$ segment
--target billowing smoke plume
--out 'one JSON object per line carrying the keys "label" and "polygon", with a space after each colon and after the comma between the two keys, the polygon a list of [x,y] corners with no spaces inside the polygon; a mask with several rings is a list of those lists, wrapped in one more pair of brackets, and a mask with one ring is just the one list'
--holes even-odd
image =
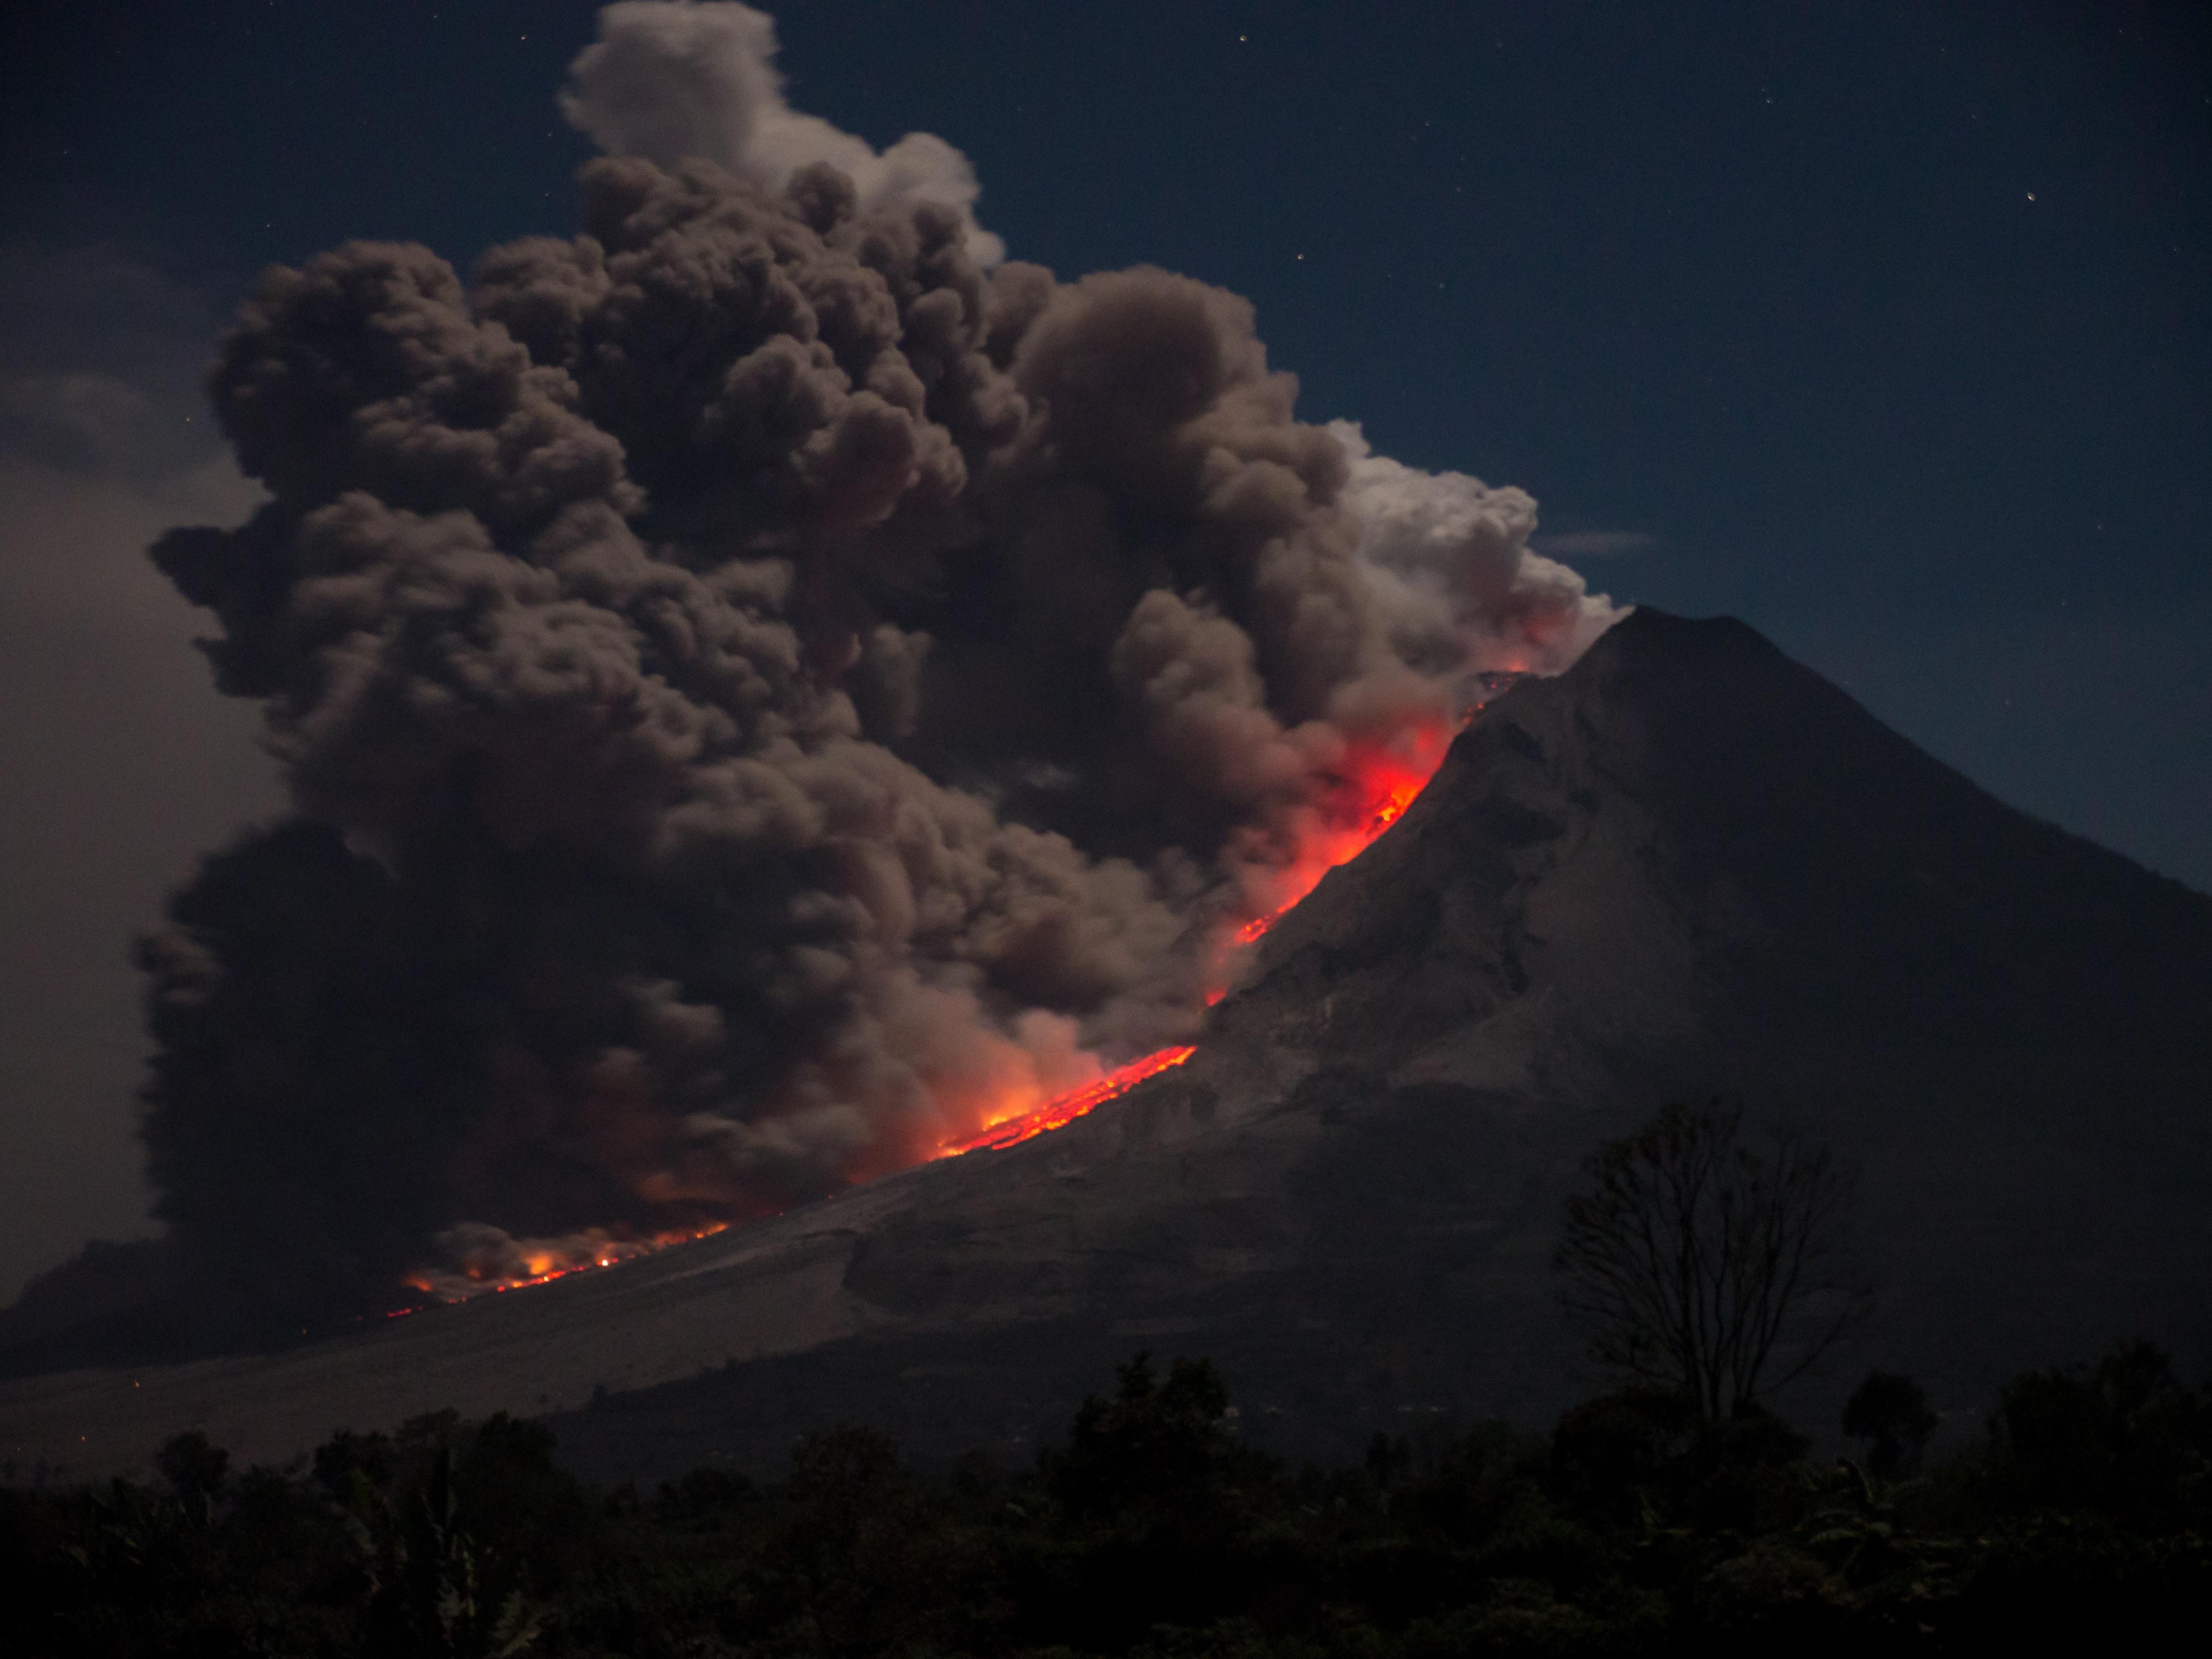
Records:
{"label": "billowing smoke plume", "polygon": [[929,201],[959,212],[967,250],[983,265],[1004,258],[1004,243],[974,223],[972,210],[981,192],[973,168],[962,152],[933,133],[909,133],[883,153],[817,117],[793,111],[785,100],[773,61],[776,48],[772,18],[738,3],[672,4],[658,0],[619,0],[599,13],[599,40],[580,54],[560,104],[567,118],[610,155],[641,156],[667,168],[689,157],[708,160],[738,179],[781,192],[807,166],[826,162],[850,179],[861,212]]}
{"label": "billowing smoke plume", "polygon": [[1296,896],[1295,871],[1363,765],[1441,747],[1476,670],[1564,667],[1614,615],[1570,571],[1528,552],[1529,498],[1374,457],[1354,427],[1301,424],[1237,296],[1151,268],[1059,281],[976,229],[973,174],[942,140],[912,135],[882,155],[781,102],[769,19],[738,4],[610,6],[563,105],[611,154],[583,169],[581,234],[495,248],[466,282],[425,247],[358,243],[266,276],[222,345],[211,389],[240,463],[271,498],[243,528],[172,532],[153,556],[222,626],[207,648],[223,691],[262,701],[298,816],[211,860],[144,950],[159,1051],[145,1130],[163,1216],[198,1265],[288,1307],[379,1294],[407,1271],[536,1260],[567,1237],[587,1254],[774,1207],[927,1157],[990,1117],[1194,1030],[1226,930]]}

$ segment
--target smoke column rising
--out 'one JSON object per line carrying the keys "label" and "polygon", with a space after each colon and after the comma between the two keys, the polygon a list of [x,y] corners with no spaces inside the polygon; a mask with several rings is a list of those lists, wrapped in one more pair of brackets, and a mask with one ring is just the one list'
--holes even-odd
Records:
{"label": "smoke column rising", "polygon": [[1224,937],[1290,900],[1364,769],[1432,765],[1480,670],[1564,668],[1617,614],[1570,571],[1529,551],[1530,498],[1373,456],[1355,426],[1301,424],[1238,297],[1153,268],[1058,280],[978,228],[973,170],[944,140],[912,134],[883,153],[782,101],[771,20],[742,4],[610,5],[561,105],[609,154],[581,172],[582,233],[492,249],[466,283],[426,247],[360,242],[265,276],[223,343],[210,385],[240,465],[270,498],[243,527],[173,531],[153,550],[159,568],[221,623],[206,648],[222,691],[261,702],[296,814],[210,860],[142,949],[158,1048],[144,1130],[161,1212],[195,1273],[287,1311],[376,1301],[422,1270],[498,1274],[761,1212],[921,1160],[1005,1115],[1194,1031]]}

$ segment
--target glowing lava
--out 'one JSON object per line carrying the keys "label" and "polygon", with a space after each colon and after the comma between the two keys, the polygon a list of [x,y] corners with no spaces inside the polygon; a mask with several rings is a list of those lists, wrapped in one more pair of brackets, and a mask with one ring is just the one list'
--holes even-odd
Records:
{"label": "glowing lava", "polygon": [[[611,1267],[677,1244],[710,1237],[726,1230],[730,1222],[716,1222],[692,1231],[667,1231],[646,1237],[618,1237],[597,1229],[564,1239],[530,1241],[520,1245],[520,1261],[499,1265],[522,1270],[503,1272],[492,1264],[471,1261],[452,1272],[418,1272],[404,1281],[409,1287],[450,1305],[485,1291],[498,1292],[544,1284],[581,1272]],[[414,1312],[416,1309],[396,1310],[386,1317]]]}
{"label": "glowing lava", "polygon": [[1291,857],[1267,871],[1255,883],[1254,898],[1263,907],[1232,931],[1231,943],[1239,947],[1256,942],[1285,914],[1310,894],[1329,871],[1356,859],[1404,814],[1439,768],[1458,727],[1440,720],[1419,722],[1386,743],[1354,744],[1321,805],[1295,828]]}
{"label": "glowing lava", "polygon": [[1122,1066],[1088,1085],[1051,1099],[1041,1107],[990,1126],[975,1137],[944,1146],[936,1156],[949,1157],[984,1148],[1002,1149],[1061,1127],[1164,1071],[1182,1064],[1196,1051],[1193,1045],[1167,1048]]}
{"label": "glowing lava", "polygon": [[[1483,703],[1477,701],[1462,719],[1421,720],[1386,739],[1352,744],[1322,803],[1282,832],[1291,844],[1287,858],[1259,861],[1249,872],[1243,895],[1249,914],[1238,921],[1232,912],[1219,927],[1205,1002],[1211,1007],[1226,997],[1237,955],[1261,939],[1280,918],[1314,890],[1328,872],[1358,857],[1401,817],[1439,769],[1451,742]],[[418,1274],[407,1281],[413,1288],[451,1302],[483,1291],[503,1291],[605,1267],[725,1230],[726,1222],[693,1231],[619,1240],[596,1231],[566,1240],[530,1242],[520,1265],[527,1273],[506,1277],[472,1264],[457,1274]],[[1090,1083],[1024,1109],[1018,1103],[976,1134],[940,1144],[928,1157],[935,1159],[1012,1146],[1064,1126],[1192,1057],[1194,1045],[1168,1047],[1121,1066]],[[1520,676],[1516,671],[1480,677],[1485,702]]]}
{"label": "glowing lava", "polygon": [[[1214,951],[1214,968],[1204,1000],[1211,1007],[1226,996],[1235,954],[1259,940],[1283,915],[1312,892],[1328,871],[1355,859],[1402,816],[1438,769],[1452,739],[1462,725],[1437,720],[1419,723],[1387,743],[1354,745],[1322,807],[1298,824],[1291,858],[1267,870],[1256,884],[1267,908],[1227,929]],[[943,1145],[935,1156],[950,1157],[977,1150],[1005,1148],[1064,1126],[1160,1073],[1188,1060],[1195,1048],[1178,1045],[1146,1055],[1035,1109],[1004,1118],[974,1137]]]}

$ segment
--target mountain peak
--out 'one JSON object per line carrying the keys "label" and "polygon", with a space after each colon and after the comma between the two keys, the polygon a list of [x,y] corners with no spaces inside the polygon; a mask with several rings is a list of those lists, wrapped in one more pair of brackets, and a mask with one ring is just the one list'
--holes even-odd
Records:
{"label": "mountain peak", "polygon": [[[840,1417],[878,1420],[926,1455],[989,1443],[1021,1456],[1133,1346],[1213,1356],[1238,1390],[1253,1434],[1295,1452],[1350,1456],[1377,1427],[1501,1415],[1534,1424],[1586,1387],[1547,1267],[1560,1201],[1589,1152],[1674,1098],[1733,1094],[1758,1121],[1822,1140],[1861,1172],[1858,1230],[1883,1297],[1859,1350],[1786,1407],[1819,1422],[1856,1365],[1912,1371],[1948,1409],[1978,1412],[2002,1376],[2147,1335],[2194,1364],[2212,1355],[2212,902],[1995,800],[1737,621],[1685,619],[1640,608],[1565,674],[1519,682],[1478,716],[1404,817],[1275,926],[1186,1063],[1053,1134],[909,1171],[779,1218],[594,1276],[397,1322],[348,1346],[117,1379],[0,1384],[0,1431],[77,1456],[86,1422],[104,1424],[109,1462],[143,1455],[159,1428],[200,1419],[241,1455],[277,1460],[344,1421],[383,1422],[441,1406],[547,1412],[578,1466],[618,1479],[674,1474],[709,1458],[773,1465],[796,1431]],[[596,1386],[623,1398],[622,1411],[580,1409]]]}

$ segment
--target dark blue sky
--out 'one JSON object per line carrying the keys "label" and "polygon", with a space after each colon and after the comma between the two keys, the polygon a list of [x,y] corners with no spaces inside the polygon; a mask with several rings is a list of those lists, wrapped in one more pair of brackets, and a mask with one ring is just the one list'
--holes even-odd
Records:
{"label": "dark blue sky", "polygon": [[[985,183],[981,216],[1021,256],[1073,273],[1149,259],[1251,296],[1274,361],[1302,376],[1307,416],[1358,417],[1386,453],[1530,488],[1552,532],[1633,532],[1650,545],[1573,562],[1615,596],[1745,617],[1996,792],[2196,883],[2212,886],[2212,94],[2205,6],[2195,4],[1389,3],[793,3],[778,9],[791,100],[878,143],[925,128],[965,149]],[[595,11],[584,2],[95,3],[17,10],[1,54],[9,246],[117,246],[180,279],[215,316],[265,259],[296,259],[349,235],[420,238],[464,264],[490,240],[571,225],[570,175],[588,149],[556,115],[552,96]]]}

